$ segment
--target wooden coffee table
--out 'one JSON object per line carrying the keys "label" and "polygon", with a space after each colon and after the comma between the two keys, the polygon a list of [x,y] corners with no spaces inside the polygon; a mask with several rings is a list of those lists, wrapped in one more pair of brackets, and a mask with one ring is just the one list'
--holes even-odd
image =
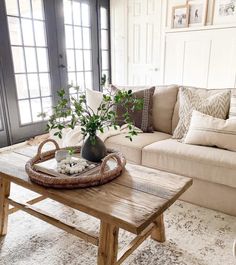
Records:
{"label": "wooden coffee table", "polygon": [[[104,265],[121,264],[150,234],[153,239],[160,242],[165,242],[165,233],[163,217],[164,211],[170,207],[179,197],[179,196],[191,186],[192,180],[189,178],[135,165],[127,164],[126,169],[120,177],[105,185],[92,188],[69,190],[60,190],[45,188],[31,182],[25,172],[25,164],[36,152],[36,148],[26,146],[8,151],[0,152],[0,235],[5,235],[7,231],[8,215],[18,210],[22,210],[36,217],[81,238],[88,242],[98,246],[98,253],[97,264]],[[49,198],[100,219],[100,231],[99,236],[64,222],[41,210],[32,205],[46,198]],[[11,181],[12,182],[40,194],[40,196],[26,203],[18,202],[9,197]],[[133,241],[118,254],[118,241],[119,227],[137,235]],[[9,204],[14,207],[9,209]]]}

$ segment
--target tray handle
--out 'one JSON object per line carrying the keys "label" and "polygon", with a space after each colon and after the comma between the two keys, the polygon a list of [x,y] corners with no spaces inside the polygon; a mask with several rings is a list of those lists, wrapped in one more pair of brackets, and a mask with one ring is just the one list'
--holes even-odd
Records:
{"label": "tray handle", "polygon": [[55,145],[56,149],[57,150],[61,149],[60,148],[58,144],[55,140],[51,139],[48,139],[44,141],[39,145],[37,155],[38,156],[42,159],[42,149],[46,143],[51,142]]}
{"label": "tray handle", "polygon": [[116,161],[118,166],[121,167],[122,167],[122,163],[121,159],[118,154],[114,153],[112,153],[108,155],[104,158],[102,163],[101,166],[99,174],[102,176],[104,175],[102,174],[104,174],[107,163],[110,159],[115,158]]}

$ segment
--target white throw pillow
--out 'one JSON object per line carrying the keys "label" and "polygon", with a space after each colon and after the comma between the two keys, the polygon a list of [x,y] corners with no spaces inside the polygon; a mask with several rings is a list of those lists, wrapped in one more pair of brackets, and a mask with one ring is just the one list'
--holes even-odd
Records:
{"label": "white throw pillow", "polygon": [[184,141],[184,143],[189,144],[209,146],[216,146],[220,148],[227,149],[232,151],[236,151],[236,119],[231,119],[225,120],[213,117],[194,110],[192,116],[189,129]]}
{"label": "white throw pillow", "polygon": [[101,92],[89,89],[86,89],[86,98],[88,106],[92,109],[94,113],[96,113],[98,108],[100,105],[102,101],[103,97],[103,93]]}
{"label": "white throw pillow", "polygon": [[233,118],[236,119],[236,89],[232,89],[231,92],[231,98],[230,107],[229,114],[229,118]]}

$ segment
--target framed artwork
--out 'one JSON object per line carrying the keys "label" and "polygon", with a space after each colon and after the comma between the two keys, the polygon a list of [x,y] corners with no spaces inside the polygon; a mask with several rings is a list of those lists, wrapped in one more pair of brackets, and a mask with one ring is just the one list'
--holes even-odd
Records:
{"label": "framed artwork", "polygon": [[208,1],[206,0],[199,0],[197,1],[188,1],[189,9],[189,27],[199,26],[203,26],[206,25],[207,12],[208,6]]}
{"label": "framed artwork", "polygon": [[229,23],[233,24],[236,23],[236,0],[214,0],[214,6],[213,11],[214,9],[213,18],[213,24],[222,24]]}
{"label": "framed artwork", "polygon": [[172,28],[181,28],[188,27],[189,13],[189,5],[187,4],[185,5],[174,6],[172,9],[172,24],[171,22]]}

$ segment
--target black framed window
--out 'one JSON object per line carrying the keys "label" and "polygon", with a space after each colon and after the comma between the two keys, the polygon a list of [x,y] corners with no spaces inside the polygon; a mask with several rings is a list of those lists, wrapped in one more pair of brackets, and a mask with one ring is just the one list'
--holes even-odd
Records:
{"label": "black framed window", "polygon": [[[80,86],[80,92],[84,92],[86,88],[100,90],[101,74],[110,75],[110,57],[108,0],[5,0],[0,2],[0,54],[3,67],[1,66],[3,76],[4,92],[7,112],[11,143],[14,143],[44,132],[47,118],[51,113],[51,109],[57,97],[57,90],[70,84],[74,86],[68,91],[68,95],[79,95],[75,87]],[[0,129],[7,125],[0,108]]]}

